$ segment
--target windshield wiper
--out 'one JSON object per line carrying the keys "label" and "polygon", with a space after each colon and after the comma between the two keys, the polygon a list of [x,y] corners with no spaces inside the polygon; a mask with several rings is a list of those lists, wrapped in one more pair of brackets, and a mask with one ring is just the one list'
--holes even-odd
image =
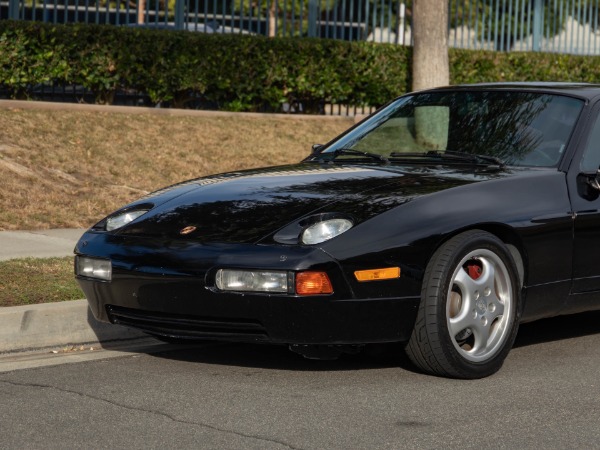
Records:
{"label": "windshield wiper", "polygon": [[463,152],[447,150],[443,154],[449,155],[453,155],[461,157],[470,157],[476,160],[485,162],[489,162],[499,166],[501,169],[507,165],[504,161],[497,157],[489,155],[474,154]]}
{"label": "windshield wiper", "polygon": [[383,155],[379,154],[361,151],[352,149],[348,149],[342,148],[343,149],[338,149],[333,152],[333,159],[340,155],[352,155],[363,156],[375,159],[385,164],[390,164],[389,159]]}
{"label": "windshield wiper", "polygon": [[421,152],[394,152],[390,154],[391,157],[406,158],[434,158],[442,160],[463,161],[479,164],[484,163],[491,163],[502,169],[506,166],[506,163],[500,159],[496,157],[488,155],[474,154],[464,152],[450,151],[441,152],[431,150],[433,151]]}

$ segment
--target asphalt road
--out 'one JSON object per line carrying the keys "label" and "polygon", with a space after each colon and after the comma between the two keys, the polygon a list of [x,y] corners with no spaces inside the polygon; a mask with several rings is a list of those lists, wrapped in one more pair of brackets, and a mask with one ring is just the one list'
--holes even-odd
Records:
{"label": "asphalt road", "polygon": [[401,357],[378,359],[362,355],[326,362],[305,360],[281,347],[231,344],[218,344],[192,348],[171,348],[165,352],[151,354],[125,353],[115,358],[0,373],[0,448],[176,448],[247,449],[501,448],[586,449],[600,448],[600,312],[559,318],[522,326],[516,345],[500,372],[490,378],[473,381],[448,380],[419,374]]}

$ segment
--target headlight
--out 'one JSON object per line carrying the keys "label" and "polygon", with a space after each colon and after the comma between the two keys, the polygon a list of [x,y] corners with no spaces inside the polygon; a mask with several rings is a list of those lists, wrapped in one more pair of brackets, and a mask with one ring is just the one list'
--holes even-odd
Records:
{"label": "headlight", "polygon": [[324,242],[337,236],[352,228],[353,224],[351,220],[340,218],[335,218],[316,223],[306,228],[302,234],[301,239],[302,243],[311,245],[312,244],[316,244]]}
{"label": "headlight", "polygon": [[100,259],[81,256],[75,256],[75,271],[78,276],[97,279],[106,281],[110,281],[112,277],[112,265],[110,260]]}
{"label": "headlight", "polygon": [[216,285],[218,289],[228,291],[265,292],[275,292],[284,293],[288,292],[288,275],[286,271],[269,271],[221,269],[216,272]]}
{"label": "headlight", "polygon": [[137,210],[133,210],[129,211],[113,216],[109,217],[106,221],[105,227],[106,231],[111,231],[122,227],[136,219],[144,214],[149,211],[146,209],[141,209]]}

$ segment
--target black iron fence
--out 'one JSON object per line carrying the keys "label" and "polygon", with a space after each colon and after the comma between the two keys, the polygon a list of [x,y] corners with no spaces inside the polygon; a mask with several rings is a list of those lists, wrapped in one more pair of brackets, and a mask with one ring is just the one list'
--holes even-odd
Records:
{"label": "black iron fence", "polygon": [[[304,36],[322,38],[367,41],[405,45],[412,44],[411,21],[411,0],[116,0],[2,0],[0,4],[0,20],[5,18],[61,23],[80,22],[186,30],[210,33],[247,33],[271,36]],[[453,47],[507,51],[544,51],[580,54],[600,54],[599,16],[600,0],[449,0],[449,44]]]}

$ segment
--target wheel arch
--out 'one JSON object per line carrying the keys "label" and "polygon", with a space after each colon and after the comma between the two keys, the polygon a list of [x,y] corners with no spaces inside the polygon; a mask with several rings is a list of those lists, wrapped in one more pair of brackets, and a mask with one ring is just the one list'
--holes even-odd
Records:
{"label": "wheel arch", "polygon": [[526,281],[527,273],[526,269],[527,265],[527,258],[524,246],[522,240],[513,228],[504,224],[489,223],[479,224],[460,229],[446,235],[442,241],[440,241],[434,250],[434,252],[449,240],[455,236],[471,230],[478,230],[485,231],[495,236],[503,242],[507,247],[516,265],[518,275],[521,288],[526,285]]}
{"label": "wheel arch", "polygon": [[[411,337],[405,348],[409,357],[418,368],[431,374],[467,379],[480,378],[496,372],[501,366],[514,342],[520,321],[522,300],[519,287],[525,278],[525,262],[518,234],[507,225],[488,223],[465,227],[444,235],[428,264],[424,277],[419,309]],[[498,292],[487,284],[479,285],[458,280],[457,274],[459,267],[465,270],[465,263],[470,258],[484,258],[493,269],[488,272],[506,296],[501,300],[499,294],[490,297],[490,292]],[[491,303],[497,305],[511,305],[511,314],[505,314],[506,309],[488,308]],[[507,265],[507,252],[511,254],[514,264]],[[498,333],[489,331],[494,324],[499,324]],[[468,309],[463,309],[463,298],[471,299],[466,304]],[[451,302],[457,302],[455,311],[451,313]],[[506,247],[503,251],[499,248],[500,242]],[[469,273],[466,278],[478,279]],[[484,283],[489,283],[490,278],[486,275]],[[481,332],[481,328],[489,327],[488,331]],[[491,300],[477,300],[489,296]],[[480,286],[486,286],[484,291],[480,291]],[[458,300],[452,297],[458,292]],[[451,318],[456,320],[451,327]],[[509,278],[515,282],[508,283]]]}

